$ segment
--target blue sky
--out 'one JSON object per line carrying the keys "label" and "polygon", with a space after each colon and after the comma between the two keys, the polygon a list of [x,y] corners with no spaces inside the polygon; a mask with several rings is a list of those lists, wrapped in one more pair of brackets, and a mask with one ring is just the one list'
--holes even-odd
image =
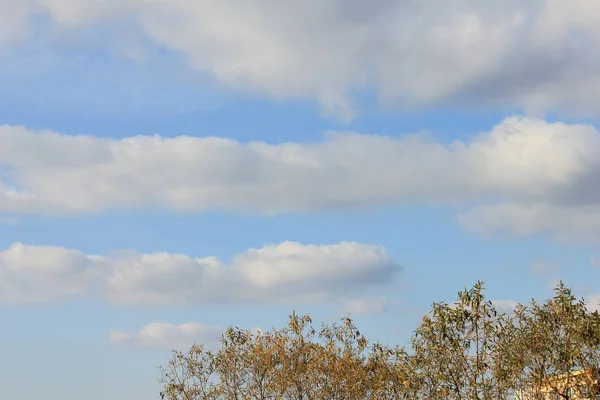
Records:
{"label": "blue sky", "polygon": [[4,396],[26,400],[44,398],[109,400],[157,398],[159,366],[168,363],[171,348],[184,348],[195,341],[213,343],[224,326],[281,327],[292,310],[310,313],[315,321],[330,322],[350,312],[368,338],[403,345],[433,301],[452,301],[458,290],[484,279],[489,297],[505,310],[515,302],[547,297],[560,278],[598,307],[600,215],[600,136],[597,105],[600,97],[598,5],[583,1],[505,1],[420,2],[311,0],[276,5],[266,1],[121,2],[8,0],[0,5],[0,319],[0,354]]}

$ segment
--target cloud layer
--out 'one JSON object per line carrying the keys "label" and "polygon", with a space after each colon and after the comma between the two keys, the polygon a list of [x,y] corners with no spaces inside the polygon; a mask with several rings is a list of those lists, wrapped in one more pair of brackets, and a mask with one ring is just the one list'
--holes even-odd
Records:
{"label": "cloud layer", "polygon": [[251,249],[234,257],[230,264],[226,265],[214,257],[194,258],[186,255],[165,253],[142,254],[132,251],[115,252],[112,256],[88,255],[76,250],[50,246],[29,246],[17,243],[0,253],[0,298],[7,303],[42,303],[89,296],[105,299],[113,304],[140,306],[161,306],[256,303],[275,300],[282,302],[302,299],[311,302],[336,301],[342,296],[387,284],[400,269],[388,256],[384,247],[346,242],[335,245],[303,245],[292,241],[257,249]]}
{"label": "cloud layer", "polygon": [[[573,114],[598,115],[596,104],[600,99],[600,55],[588,49],[598,48],[600,38],[600,4],[587,0],[545,0],[519,1],[465,0],[460,2],[375,0],[368,2],[352,0],[308,0],[278,3],[264,0],[243,3],[233,0],[212,1],[80,0],[76,4],[62,0],[22,0],[0,2],[0,44],[14,45],[36,32],[50,36],[31,19],[49,19],[54,38],[71,44],[77,36],[83,41],[90,29],[102,30],[108,43],[116,52],[143,59],[142,53],[165,49],[184,56],[190,68],[212,77],[228,87],[262,96],[289,99],[314,99],[322,105],[324,112],[348,119],[354,114],[352,93],[376,90],[382,100],[412,106],[443,104],[497,105],[522,108],[528,112],[555,110]],[[98,46],[97,34],[86,46]]]}
{"label": "cloud layer", "polygon": [[0,214],[76,214],[116,210],[164,210],[180,212],[199,212],[210,210],[274,213],[365,208],[385,204],[406,204],[415,203],[471,205],[459,218],[466,227],[479,232],[518,235],[550,233],[560,238],[582,237],[595,240],[600,234],[600,155],[600,133],[591,125],[552,123],[533,118],[509,117],[488,132],[479,134],[469,141],[443,144],[423,135],[386,136],[329,132],[323,142],[271,144],[261,142],[241,143],[234,140],[212,137],[181,137],[137,136],[117,140],[87,136],[70,136],[12,126],[0,127]]}

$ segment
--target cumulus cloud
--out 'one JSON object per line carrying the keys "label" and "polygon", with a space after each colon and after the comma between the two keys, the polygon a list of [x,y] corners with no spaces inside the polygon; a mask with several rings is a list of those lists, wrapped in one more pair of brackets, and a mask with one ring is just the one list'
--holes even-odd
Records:
{"label": "cumulus cloud", "polygon": [[0,252],[0,297],[7,303],[40,303],[52,301],[57,301],[79,296],[87,295],[95,291],[94,283],[103,277],[103,271],[96,266],[103,261],[97,256],[88,256],[79,251],[50,246],[26,246],[20,243],[16,243],[6,250]]}
{"label": "cumulus cloud", "polygon": [[358,299],[351,300],[345,303],[342,308],[341,311],[342,314],[348,314],[357,316],[362,315],[366,315],[379,314],[385,311],[389,303],[389,301],[386,297],[380,296],[379,297]]}
{"label": "cumulus cloud", "polygon": [[186,323],[177,325],[155,322],[142,327],[138,332],[132,333],[127,333],[119,331],[111,331],[108,338],[110,343],[142,347],[164,349],[184,349],[189,347],[194,344],[202,344],[208,347],[213,347],[215,346],[224,330],[222,327],[197,323]]}
{"label": "cumulus cloud", "polygon": [[0,163],[5,166],[0,183],[0,211],[16,213],[72,213],[159,207],[185,212],[196,212],[212,209],[282,212],[364,207],[376,203],[418,202],[441,203],[479,200],[494,196],[524,200],[561,195],[571,188],[575,179],[588,172],[600,149],[600,135],[592,126],[549,123],[541,120],[512,117],[468,142],[456,142],[446,146],[421,135],[387,136],[329,132],[323,142],[270,144],[262,142],[240,143],[234,140],[211,137],[181,137],[137,136],[117,140],[84,136],[72,136],[11,126],[0,127]]}
{"label": "cumulus cloud", "polygon": [[468,141],[444,144],[424,135],[379,136],[368,134],[329,132],[321,142],[269,144],[262,142],[243,143],[223,138],[182,136],[170,138],[155,136],[137,136],[120,139],[73,136],[15,126],[0,126],[0,213],[72,214],[119,210],[165,210],[189,213],[216,210],[268,213],[301,212],[338,209],[349,210],[385,204],[452,204],[466,206],[459,219],[470,230],[491,234],[529,235],[547,233],[563,238],[581,237],[598,238],[600,233],[600,133],[591,125],[550,122],[534,118],[508,117],[487,132],[478,134]]}
{"label": "cumulus cloud", "polygon": [[[588,50],[598,47],[600,39],[600,4],[587,0],[547,0],[517,1],[467,0],[459,2],[374,0],[368,2],[352,0],[308,0],[276,3],[264,0],[245,2],[231,0],[211,1],[80,0],[76,3],[59,0],[0,1],[0,43],[16,42],[27,33],[27,20],[44,14],[49,19],[53,30],[72,38],[90,28],[103,28],[116,43],[133,42],[138,37],[185,56],[189,67],[231,88],[263,96],[288,99],[314,99],[321,104],[325,113],[351,119],[355,111],[352,94],[362,90],[376,90],[381,100],[411,107],[441,104],[484,104],[523,108],[530,113],[556,110],[573,114],[598,115],[596,104],[600,98],[600,55]],[[117,52],[124,53],[122,46],[115,45]]]}
{"label": "cumulus cloud", "polygon": [[115,304],[144,306],[195,305],[300,300],[312,302],[334,301],[342,296],[380,286],[390,282],[400,268],[391,260],[383,247],[347,242],[334,245],[304,245],[292,242],[284,242],[277,245],[269,245],[259,249],[251,249],[236,256],[228,266],[214,257],[196,258],[180,254],[162,253],[142,254],[133,251],[119,252],[111,256],[88,255],[76,250],[47,246],[28,246],[18,243],[0,253],[0,298],[9,303],[40,303],[89,296],[99,297]]}

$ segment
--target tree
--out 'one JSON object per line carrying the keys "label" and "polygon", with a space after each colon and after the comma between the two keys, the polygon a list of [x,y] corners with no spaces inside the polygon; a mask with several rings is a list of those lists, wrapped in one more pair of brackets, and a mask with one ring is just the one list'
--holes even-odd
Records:
{"label": "tree", "polygon": [[168,400],[326,400],[417,399],[448,400],[545,399],[548,393],[566,400],[584,396],[600,396],[598,381],[600,369],[600,314],[588,309],[584,300],[577,300],[561,282],[552,298],[543,303],[532,300],[529,305],[517,305],[514,315],[499,314],[491,302],[485,299],[483,282],[478,282],[472,288],[459,292],[455,304],[435,303],[413,334],[410,348],[384,346],[378,343],[370,344],[350,318],[342,318],[340,322],[314,329],[310,316],[293,313],[284,328],[258,332],[231,327],[223,333],[218,351],[210,351],[201,345],[193,345],[188,352],[175,352],[161,379],[164,385],[161,395]]}
{"label": "tree", "polygon": [[409,354],[404,347],[397,346],[392,348],[378,344],[374,344],[369,355],[368,365],[367,369],[373,373],[374,377],[372,384],[372,392],[374,395],[369,398],[397,400],[419,399],[423,386],[422,375],[417,374],[417,367],[416,358]]}
{"label": "tree", "polygon": [[214,354],[205,350],[204,345],[193,345],[186,354],[180,351],[173,351],[173,355],[168,365],[168,368],[161,368],[162,376],[160,380],[164,385],[163,390],[160,394],[162,398],[169,400],[186,400],[209,399],[219,399],[219,385],[215,383],[214,358]]}
{"label": "tree", "polygon": [[550,392],[565,400],[586,394],[595,395],[600,393],[596,383],[600,369],[600,318],[597,312],[590,312],[583,299],[577,300],[562,281],[554,290],[555,296],[543,303],[533,300],[529,306],[520,305],[516,310],[514,322],[515,330],[512,352],[512,364],[516,366],[515,373],[523,388],[528,388],[534,398]]}
{"label": "tree", "polygon": [[497,345],[501,340],[504,326],[509,322],[504,314],[499,315],[491,302],[485,300],[483,293],[483,282],[479,282],[470,289],[459,292],[457,301],[452,305],[444,303],[434,303],[432,311],[423,318],[422,322],[416,330],[412,342],[413,354],[417,367],[417,374],[422,383],[421,394],[424,398],[456,400],[473,399],[487,400],[508,398],[509,390],[503,376]]}
{"label": "tree", "polygon": [[323,325],[318,334],[311,325],[312,321],[308,315],[300,316],[294,313],[290,317],[287,326],[282,329],[265,332],[253,332],[232,327],[223,334],[219,351],[215,353],[206,350],[201,346],[193,346],[188,353],[175,352],[167,370],[163,370],[161,381],[165,387],[162,393],[169,400],[189,400],[212,399],[234,400],[251,399],[259,400],[278,399],[300,400],[325,399],[355,399],[372,398],[372,382],[377,373],[367,368],[368,359],[365,351],[368,343],[349,318],[343,318],[341,324]]}

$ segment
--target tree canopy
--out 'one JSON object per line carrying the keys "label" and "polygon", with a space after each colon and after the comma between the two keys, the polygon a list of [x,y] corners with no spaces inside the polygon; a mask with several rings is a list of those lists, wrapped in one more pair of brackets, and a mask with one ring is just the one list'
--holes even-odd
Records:
{"label": "tree canopy", "polygon": [[600,399],[599,375],[600,369],[600,314],[589,308],[584,299],[577,299],[562,282],[555,288],[553,297],[543,302],[533,300],[528,304],[519,304],[511,314],[500,313],[491,301],[485,299],[483,282],[478,282],[472,288],[459,292],[455,303],[435,303],[416,328],[408,346],[390,346],[370,342],[363,336],[350,318],[342,318],[340,322],[314,328],[310,316],[293,313],[285,327],[268,331],[258,331],[230,328],[223,334],[217,351],[208,350],[201,344],[193,345],[187,352],[175,351],[167,367],[162,369],[163,398],[169,400],[261,400],[434,399],[447,400],[546,399]]}

